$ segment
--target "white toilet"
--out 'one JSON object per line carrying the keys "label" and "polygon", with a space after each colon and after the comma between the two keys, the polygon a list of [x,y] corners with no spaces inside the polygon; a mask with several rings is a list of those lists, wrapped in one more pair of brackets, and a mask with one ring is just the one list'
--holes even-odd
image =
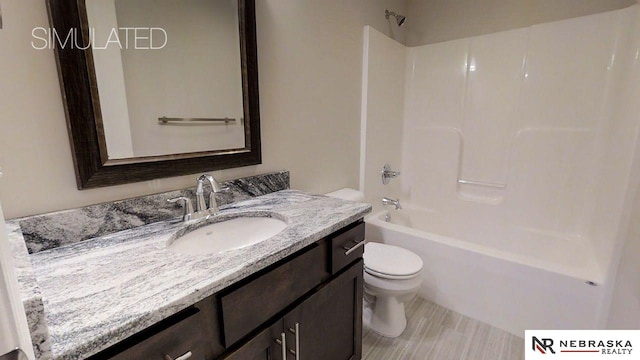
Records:
{"label": "white toilet", "polygon": [[[407,322],[404,303],[412,298],[420,287],[422,280],[422,271],[423,263],[421,258],[411,251],[395,246],[378,243],[370,242],[365,245],[364,258],[364,284],[365,299],[364,324],[380,335],[393,338],[401,335],[406,327]],[[347,200],[364,201],[364,196],[361,192],[351,189],[342,189],[326,195]]]}
{"label": "white toilet", "polygon": [[[369,320],[367,315],[364,322],[374,331],[386,337],[396,337],[402,334],[407,324],[404,303],[413,298],[420,287],[422,280],[422,271],[423,263],[421,258],[411,251],[395,246],[370,242],[365,245],[364,260],[364,290],[372,309]],[[375,297],[373,300],[368,297]]]}

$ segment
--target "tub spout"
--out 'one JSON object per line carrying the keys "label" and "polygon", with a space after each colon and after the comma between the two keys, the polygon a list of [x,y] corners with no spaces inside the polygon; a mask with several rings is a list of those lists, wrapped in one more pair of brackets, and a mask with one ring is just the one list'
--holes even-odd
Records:
{"label": "tub spout", "polygon": [[396,210],[402,209],[399,198],[395,200],[387,197],[384,197],[382,200],[382,204],[385,205],[392,205],[394,206]]}

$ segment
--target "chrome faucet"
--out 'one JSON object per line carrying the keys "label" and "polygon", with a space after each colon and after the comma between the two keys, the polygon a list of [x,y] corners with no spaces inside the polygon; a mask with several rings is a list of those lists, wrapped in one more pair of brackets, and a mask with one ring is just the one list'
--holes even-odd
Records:
{"label": "chrome faucet", "polygon": [[394,206],[396,210],[402,209],[399,198],[395,200],[387,197],[384,197],[382,200],[382,204],[385,205],[392,205]]}
{"label": "chrome faucet", "polygon": [[[218,215],[219,209],[215,198],[215,194],[221,192],[230,190],[228,187],[222,187],[217,181],[214,177],[208,174],[203,174],[197,179],[196,198],[196,214],[204,212],[207,215]],[[204,193],[204,189],[205,181],[208,181],[211,187],[209,195],[208,208],[205,203]]]}
{"label": "chrome faucet", "polygon": [[[168,199],[167,201],[173,203],[180,201],[183,201],[184,210],[183,221],[185,222],[219,214],[219,209],[215,197],[216,193],[227,191],[230,189],[226,186],[222,187],[214,177],[208,174],[204,174],[197,179],[196,196],[196,208],[195,213],[190,199],[185,197],[180,197]],[[209,194],[208,207],[205,200],[204,191],[205,182],[207,182],[211,185],[211,190]]]}

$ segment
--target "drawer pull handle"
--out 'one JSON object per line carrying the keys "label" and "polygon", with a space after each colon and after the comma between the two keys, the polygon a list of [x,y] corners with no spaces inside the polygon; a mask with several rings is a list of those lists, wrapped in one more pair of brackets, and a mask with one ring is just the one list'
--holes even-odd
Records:
{"label": "drawer pull handle", "polygon": [[295,350],[291,349],[289,349],[289,353],[290,353],[295,356],[295,360],[300,360],[300,354],[299,356],[300,346],[300,342],[299,331],[300,331],[299,327],[299,323],[295,323],[295,329],[293,328],[289,328],[288,331],[295,335]]}
{"label": "drawer pull handle", "polygon": [[283,333],[281,333],[281,339],[275,339],[275,342],[279,345],[281,346],[282,358],[283,360],[286,359],[287,353],[286,339],[286,335],[283,331]]}
{"label": "drawer pull handle", "polygon": [[357,244],[351,247],[343,247],[344,250],[346,250],[345,255],[347,256],[349,255],[360,247],[365,245],[366,241],[364,240],[357,243]]}
{"label": "drawer pull handle", "polygon": [[299,360],[300,358],[300,354],[299,356],[300,350],[300,339],[299,335],[300,331],[299,327],[299,323],[297,323],[295,324],[296,338],[296,360]]}
{"label": "drawer pull handle", "polygon": [[188,352],[174,359],[169,356],[170,355],[165,355],[165,360],[186,360],[192,357],[192,353],[193,352],[189,351]]}
{"label": "drawer pull handle", "polygon": [[[359,241],[353,240],[349,241],[356,246],[361,242]],[[349,250],[354,246],[349,247],[347,246],[343,246],[341,247],[345,250]]]}

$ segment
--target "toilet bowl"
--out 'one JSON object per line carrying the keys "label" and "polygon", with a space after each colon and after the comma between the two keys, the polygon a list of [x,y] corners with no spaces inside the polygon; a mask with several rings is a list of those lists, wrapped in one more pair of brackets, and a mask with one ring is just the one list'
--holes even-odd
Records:
{"label": "toilet bowl", "polygon": [[[378,243],[370,242],[365,245],[364,256],[364,292],[365,298],[363,323],[366,327],[383,336],[392,338],[400,336],[406,327],[407,321],[404,303],[413,298],[421,285],[423,263],[421,258],[411,251],[395,246]],[[347,200],[364,201],[364,196],[361,192],[350,189],[342,189],[326,195]]]}

